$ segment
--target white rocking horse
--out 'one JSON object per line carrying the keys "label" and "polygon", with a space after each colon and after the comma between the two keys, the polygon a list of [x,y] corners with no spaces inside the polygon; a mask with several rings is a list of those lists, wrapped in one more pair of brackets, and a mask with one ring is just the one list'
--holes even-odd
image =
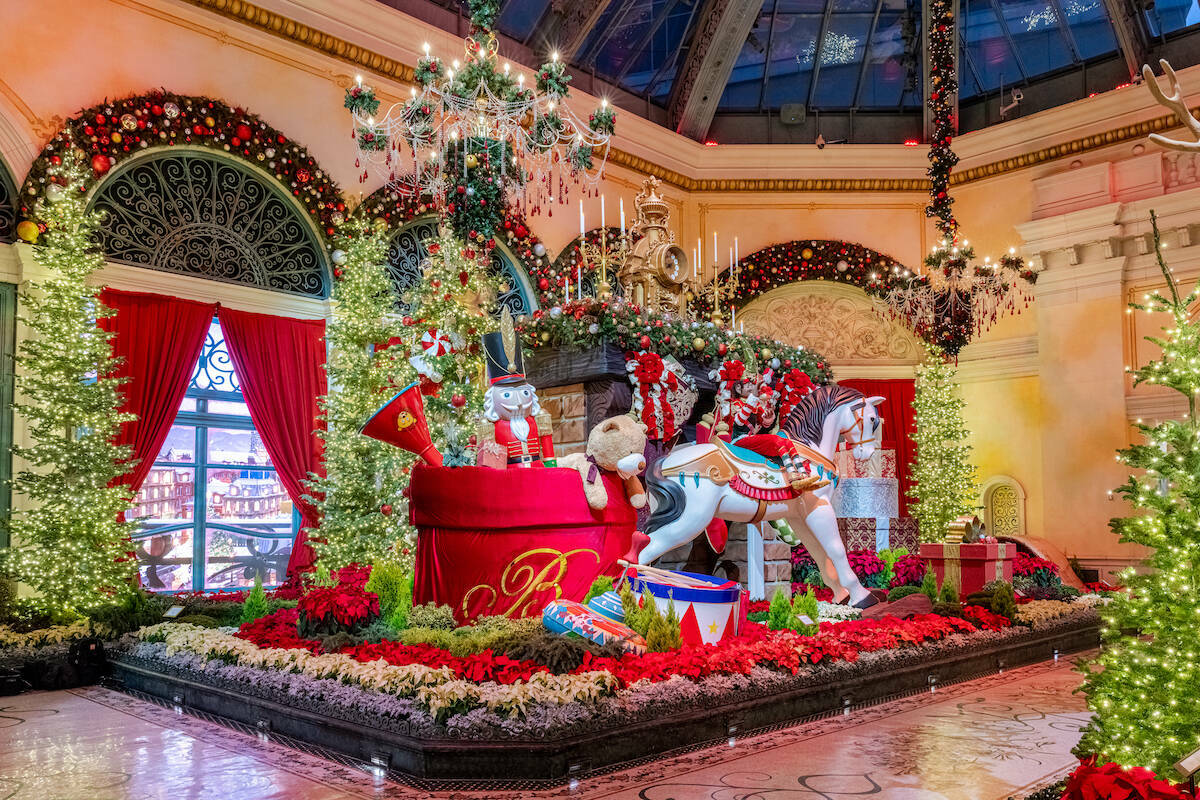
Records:
{"label": "white rocking horse", "polygon": [[[667,552],[696,538],[714,518],[753,524],[785,518],[819,566],[823,580],[834,591],[834,600],[865,608],[877,602],[852,572],[830,500],[838,479],[833,457],[839,442],[845,441],[857,459],[870,459],[879,440],[882,422],[875,407],[883,397],[867,397],[852,388],[833,385],[820,387],[804,397],[780,424],[779,436],[794,447],[793,463],[815,480],[794,480],[763,454],[721,441],[680,447],[652,464],[647,474],[651,513],[645,530],[651,540],[638,554],[638,563],[648,565]],[[812,485],[811,491],[797,491],[793,486]]]}

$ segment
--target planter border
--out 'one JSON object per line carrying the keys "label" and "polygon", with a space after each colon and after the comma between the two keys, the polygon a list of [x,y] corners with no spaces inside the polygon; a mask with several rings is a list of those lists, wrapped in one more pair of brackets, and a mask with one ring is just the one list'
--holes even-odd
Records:
{"label": "planter border", "polygon": [[1095,648],[1099,642],[1099,623],[1093,618],[1070,625],[1049,627],[987,646],[936,652],[883,674],[857,671],[848,663],[846,677],[755,696],[731,697],[704,708],[694,708],[559,737],[485,740],[429,737],[407,734],[312,710],[289,706],[272,699],[203,682],[203,674],[183,671],[118,652],[112,656],[113,677],[118,687],[286,737],[419,779],[440,781],[487,780],[562,782],[582,775],[615,769],[625,764],[754,732],[855,706],[874,704],[929,688],[932,681],[942,686],[1006,669]]}

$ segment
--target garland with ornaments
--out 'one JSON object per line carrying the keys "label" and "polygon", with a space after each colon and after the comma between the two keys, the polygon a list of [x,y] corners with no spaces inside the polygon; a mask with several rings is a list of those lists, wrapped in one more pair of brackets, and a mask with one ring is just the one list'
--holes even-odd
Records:
{"label": "garland with ornaments", "polygon": [[586,297],[523,317],[518,321],[517,328],[530,352],[544,348],[587,349],[611,343],[628,352],[652,351],[665,358],[671,355],[679,361],[692,360],[710,368],[730,359],[739,359],[756,371],[766,367],[776,370],[799,369],[818,385],[833,382],[832,370],[822,356],[802,347],[794,347],[767,338],[728,331],[709,322],[685,321],[618,301],[610,303]]}
{"label": "garland with ornaments", "polygon": [[45,230],[45,222],[37,217],[36,201],[44,196],[52,198],[66,185],[57,170],[71,151],[82,151],[88,169],[79,191],[86,192],[121,162],[151,148],[178,146],[207,148],[229,154],[271,174],[302,205],[325,236],[332,237],[345,210],[340,188],[303,146],[296,143],[252,113],[214,99],[159,90],[93,105],[73,118],[47,143],[33,164],[20,193],[20,211],[24,219],[17,233],[24,241],[34,242]]}
{"label": "garland with ornaments", "polygon": [[955,18],[957,3],[953,0],[931,0],[929,7],[928,57],[930,65],[931,90],[927,102],[932,118],[932,131],[928,157],[930,165],[927,171],[930,181],[930,203],[926,209],[926,217],[938,218],[937,228],[947,240],[954,241],[959,226],[952,210],[953,200],[949,191],[951,172],[960,160],[950,146],[955,132],[954,99],[958,92],[958,80],[955,68],[957,22]]}

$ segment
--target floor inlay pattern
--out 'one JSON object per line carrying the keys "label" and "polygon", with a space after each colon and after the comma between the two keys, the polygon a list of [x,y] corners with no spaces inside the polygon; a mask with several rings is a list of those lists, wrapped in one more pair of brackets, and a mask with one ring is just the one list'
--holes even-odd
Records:
{"label": "floor inlay pattern", "polygon": [[1068,771],[1075,762],[1070,752],[1088,715],[1069,662],[1037,664],[838,715],[764,732],[583,779],[569,786],[430,785],[377,774],[368,768],[306,747],[292,747],[266,736],[99,687],[0,698],[0,800],[214,800],[400,798],[419,800],[506,800],[514,798],[579,798],[583,800],[748,800],[999,800],[1032,789]]}

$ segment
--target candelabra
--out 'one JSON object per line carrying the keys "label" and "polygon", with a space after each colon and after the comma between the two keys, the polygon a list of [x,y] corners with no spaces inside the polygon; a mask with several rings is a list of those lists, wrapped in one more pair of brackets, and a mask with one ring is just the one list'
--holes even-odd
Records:
{"label": "candelabra", "polygon": [[612,298],[612,286],[609,281],[609,274],[619,274],[621,266],[627,261],[632,244],[630,235],[623,229],[613,237],[606,227],[601,227],[597,243],[588,242],[586,236],[581,237],[580,248],[580,283],[587,268],[599,274],[599,282],[596,287],[596,295],[598,299],[606,301]]}

